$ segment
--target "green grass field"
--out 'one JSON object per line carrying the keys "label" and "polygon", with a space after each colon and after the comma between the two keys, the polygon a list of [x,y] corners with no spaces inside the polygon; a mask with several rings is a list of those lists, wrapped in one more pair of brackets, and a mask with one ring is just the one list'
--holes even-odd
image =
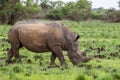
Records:
{"label": "green grass field", "polygon": [[[61,21],[64,23],[71,29],[75,32],[79,34],[80,36],[79,42],[80,48],[81,51],[85,51],[87,53],[87,57],[88,56],[98,55],[99,58],[95,58],[92,60],[86,63],[81,63],[77,66],[73,66],[68,57],[67,58],[67,53],[64,51],[63,50],[64,54],[67,64],[68,62],[68,69],[64,69],[64,70],[60,67],[48,69],[47,66],[49,65],[50,59],[50,52],[44,53],[34,53],[27,50],[23,48],[24,49],[20,49],[20,54],[22,57],[22,64],[18,63],[17,62],[14,58],[13,60],[16,62],[13,64],[7,65],[6,66],[5,61],[7,57],[7,51],[10,46],[8,42],[7,41],[7,33],[11,26],[7,25],[0,25],[0,80],[120,80],[120,23],[107,23],[100,21],[84,21],[76,22],[64,20],[65,21]],[[57,65],[60,65],[58,60],[56,60]]]}

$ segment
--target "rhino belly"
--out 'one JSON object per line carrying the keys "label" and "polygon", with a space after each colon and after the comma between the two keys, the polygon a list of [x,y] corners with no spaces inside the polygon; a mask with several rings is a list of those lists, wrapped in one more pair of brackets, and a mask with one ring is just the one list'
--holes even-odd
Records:
{"label": "rhino belly", "polygon": [[22,43],[23,46],[27,49],[34,52],[45,52],[49,51],[49,49],[45,44],[41,43],[36,44],[33,42],[28,42],[26,43]]}
{"label": "rhino belly", "polygon": [[42,36],[40,36],[36,34],[32,33],[34,34],[20,33],[19,36],[20,43],[27,49],[34,52],[45,52],[49,51],[49,49],[46,43],[46,38]]}

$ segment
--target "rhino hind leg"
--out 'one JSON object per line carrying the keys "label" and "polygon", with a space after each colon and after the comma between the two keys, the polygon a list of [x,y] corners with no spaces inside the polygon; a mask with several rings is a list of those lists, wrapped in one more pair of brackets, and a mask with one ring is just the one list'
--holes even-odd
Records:
{"label": "rhino hind leg", "polygon": [[18,60],[21,64],[21,58],[19,54],[19,48],[17,49],[13,49],[13,55],[17,60],[18,58]]}
{"label": "rhino hind leg", "polygon": [[[57,58],[58,56],[58,58],[60,62],[62,67],[67,67],[67,64],[66,63],[62,52],[62,48],[59,46],[53,46],[52,51]],[[53,58],[53,62],[54,64],[54,60]]]}
{"label": "rhino hind leg", "polygon": [[11,48],[8,52],[8,57],[7,62],[8,64],[12,63],[12,59],[14,56],[17,60],[18,59],[19,62],[21,62],[21,57],[19,55],[19,49],[20,48],[16,49],[12,47]]}
{"label": "rhino hind leg", "polygon": [[16,33],[16,30],[13,30],[11,29],[8,34],[8,40],[11,45],[10,51],[9,49],[7,56],[8,55],[7,63],[8,63],[13,60],[11,59],[14,57],[20,60],[18,61],[21,61],[21,59],[19,55],[19,48],[23,47],[22,46],[21,42],[20,42],[18,33]]}
{"label": "rhino hind leg", "polygon": [[11,60],[13,56],[13,52],[12,48],[10,48],[7,54],[8,54],[8,59],[5,61],[9,64],[12,63],[12,60]]}
{"label": "rhino hind leg", "polygon": [[16,41],[12,42],[14,41],[9,42],[11,43],[11,48],[8,52],[8,56],[7,63],[10,64],[8,63],[12,62],[12,58],[15,57],[17,59],[18,59],[19,62],[21,62],[21,57],[19,55],[19,48],[23,47],[22,46],[18,40]]}

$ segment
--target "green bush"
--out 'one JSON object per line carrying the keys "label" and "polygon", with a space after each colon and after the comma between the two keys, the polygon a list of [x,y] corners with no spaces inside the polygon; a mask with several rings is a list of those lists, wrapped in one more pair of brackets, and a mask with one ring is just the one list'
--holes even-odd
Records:
{"label": "green bush", "polygon": [[112,9],[107,10],[102,16],[101,19],[107,22],[120,22],[120,11],[118,10]]}
{"label": "green bush", "polygon": [[91,3],[86,0],[79,0],[76,2],[70,2],[66,4],[62,7],[56,8],[57,9],[53,9],[47,12],[49,13],[45,16],[50,19],[56,19],[54,20],[58,19],[62,19],[66,18],[64,19],[77,20],[75,21],[80,20],[84,20],[88,19],[91,11]]}
{"label": "green bush", "polygon": [[97,8],[93,9],[90,15],[91,18],[94,19],[101,19],[101,17],[105,12],[107,10],[101,7],[99,8]]}
{"label": "green bush", "polygon": [[32,18],[34,14],[40,11],[40,6],[37,4],[37,0],[35,0],[36,2],[34,2],[31,0],[24,1],[24,3],[20,2],[20,0],[14,0],[16,1],[10,0],[6,0],[4,1],[0,1],[0,23],[13,24],[19,19],[25,18],[24,19],[28,17],[28,16],[31,17],[32,15]]}
{"label": "green bush", "polygon": [[61,12],[61,9],[52,9],[54,10],[50,10],[46,16],[47,18],[51,19],[58,20],[62,19],[63,15],[63,12]]}

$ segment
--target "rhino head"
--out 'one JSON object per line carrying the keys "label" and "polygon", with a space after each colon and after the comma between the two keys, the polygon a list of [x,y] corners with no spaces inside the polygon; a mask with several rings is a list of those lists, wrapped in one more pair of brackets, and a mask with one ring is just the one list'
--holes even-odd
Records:
{"label": "rhino head", "polygon": [[71,43],[71,47],[68,51],[68,56],[73,65],[76,65],[80,63],[81,62],[86,62],[90,60],[91,58],[86,57],[86,55],[82,52],[80,52],[78,39],[79,39],[80,36],[78,35],[76,35],[76,37]]}

